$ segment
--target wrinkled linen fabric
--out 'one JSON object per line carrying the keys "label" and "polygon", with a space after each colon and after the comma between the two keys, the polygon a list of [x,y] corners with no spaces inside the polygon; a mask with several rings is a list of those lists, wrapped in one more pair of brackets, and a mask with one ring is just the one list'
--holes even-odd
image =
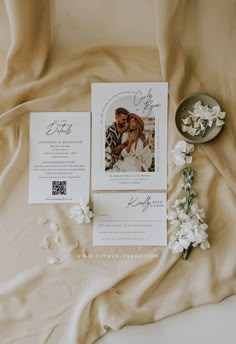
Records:
{"label": "wrinkled linen fabric", "polygon": [[[234,113],[236,106],[235,44],[236,30],[236,1],[206,0],[140,0],[112,1],[106,0],[92,1],[0,0],[0,74],[2,78],[0,86],[0,304],[0,344],[89,344],[94,343],[110,329],[118,329],[124,326],[150,323],[198,305],[217,302],[236,293],[236,260],[235,253],[236,231],[236,164],[235,160],[236,132],[236,117]],[[96,248],[92,246],[92,224],[78,226],[69,217],[70,204],[28,205],[29,125],[29,111],[90,111],[91,94],[90,89],[91,82],[126,82],[169,81],[168,153],[168,205],[181,195],[179,169],[173,165],[169,152],[180,137],[175,127],[174,116],[176,105],[182,98],[196,92],[205,92],[216,98],[227,113],[225,129],[214,141],[195,147],[192,166],[196,173],[194,188],[198,193],[198,204],[206,210],[211,248],[205,252],[196,247],[192,252],[188,261],[183,261],[179,255],[172,255],[167,247],[157,249],[159,257],[152,257],[156,247],[116,247]],[[55,255],[54,246],[49,252],[40,248],[40,243],[50,231],[49,222],[57,223],[61,227],[62,249],[66,250],[78,240],[79,246],[69,253],[63,263],[48,265],[47,257]],[[43,216],[49,223],[41,225],[38,221]]]}

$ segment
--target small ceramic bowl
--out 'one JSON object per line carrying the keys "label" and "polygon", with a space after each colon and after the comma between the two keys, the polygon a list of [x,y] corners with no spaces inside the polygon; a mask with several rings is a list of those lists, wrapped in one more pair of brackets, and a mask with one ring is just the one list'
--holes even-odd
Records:
{"label": "small ceramic bowl", "polygon": [[188,111],[193,111],[193,107],[196,102],[201,101],[202,105],[207,105],[212,108],[212,107],[217,105],[220,106],[216,99],[215,99],[208,95],[207,94],[197,93],[183,99],[178,105],[176,110],[175,119],[176,126],[179,132],[185,140],[191,143],[203,143],[208,142],[213,139],[220,133],[223,128],[223,124],[222,126],[216,126],[215,123],[211,127],[207,127],[206,132],[205,130],[204,136],[200,135],[192,136],[188,133],[187,132],[183,132],[181,128],[182,123],[182,119],[185,118]]}

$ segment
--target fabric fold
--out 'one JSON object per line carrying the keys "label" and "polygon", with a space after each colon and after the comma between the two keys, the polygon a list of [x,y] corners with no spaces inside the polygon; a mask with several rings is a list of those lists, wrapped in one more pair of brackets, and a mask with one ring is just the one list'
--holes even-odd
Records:
{"label": "fabric fold", "polygon": [[[235,229],[236,183],[235,145],[236,125],[234,113],[236,88],[234,73],[235,38],[236,30],[233,14],[236,8],[234,2],[167,0],[152,0],[146,2],[129,0],[134,12],[127,21],[124,11],[127,2],[121,1],[115,4],[108,0],[101,0],[100,11],[89,23],[91,32],[83,32],[84,19],[92,10],[87,1],[5,0],[11,31],[11,45],[7,55],[4,74],[0,87],[0,179],[1,200],[0,217],[0,292],[0,320],[1,344],[13,342],[28,344],[42,343],[55,344],[92,344],[110,329],[118,329],[128,325],[138,325],[157,321],[181,311],[204,304],[216,302],[236,293]],[[194,187],[198,194],[198,204],[206,210],[211,249],[206,252],[194,248],[188,261],[183,261],[179,255],[172,255],[168,247],[92,247],[92,224],[78,226],[69,218],[69,206],[65,204],[51,204],[29,205],[28,199],[29,113],[33,111],[91,111],[91,94],[90,87],[92,82],[138,82],[169,81],[168,156],[168,202],[170,206],[181,193],[181,182],[180,171],[172,162],[170,152],[179,137],[174,120],[176,105],[183,97],[199,91],[208,93],[218,99],[226,115],[226,124],[221,134],[213,141],[195,148],[192,167],[196,172]],[[56,253],[52,250],[41,250],[40,245],[41,240],[50,233],[49,223],[57,223],[61,229],[61,237],[70,242],[80,243],[62,264],[47,265],[48,257]],[[126,26],[127,38],[120,35],[116,20],[100,21],[104,16],[104,12],[119,19],[119,23]],[[99,41],[97,33],[98,27],[102,27],[106,36]],[[76,36],[82,32],[85,38],[76,44]],[[138,37],[146,27],[150,28],[147,36]],[[38,221],[42,216],[48,221],[42,225]],[[63,22],[59,14],[59,8],[66,18]],[[154,251],[158,253],[156,257],[149,258]],[[143,27],[137,31],[137,22]],[[20,314],[21,304],[25,310]],[[136,42],[132,46],[126,42]],[[19,286],[17,276],[21,277]],[[6,299],[5,295],[14,296]]]}

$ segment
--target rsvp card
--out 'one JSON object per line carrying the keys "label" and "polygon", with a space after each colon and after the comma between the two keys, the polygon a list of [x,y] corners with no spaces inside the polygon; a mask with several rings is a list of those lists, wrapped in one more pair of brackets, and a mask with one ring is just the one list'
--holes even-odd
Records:
{"label": "rsvp card", "polygon": [[166,193],[139,193],[132,192],[128,193],[94,193],[94,214],[93,237],[93,245],[98,246],[129,246],[133,245],[148,246],[163,246],[167,245],[166,214]]}
{"label": "rsvp card", "polygon": [[90,113],[84,112],[35,112],[30,114],[30,153],[29,176],[29,203],[75,203],[80,201],[89,199],[90,167]]}

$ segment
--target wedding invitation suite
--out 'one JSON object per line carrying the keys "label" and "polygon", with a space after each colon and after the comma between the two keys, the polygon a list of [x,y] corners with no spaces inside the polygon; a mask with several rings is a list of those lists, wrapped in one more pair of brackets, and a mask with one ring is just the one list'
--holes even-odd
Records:
{"label": "wedding invitation suite", "polygon": [[168,84],[164,82],[152,82],[150,83],[92,83],[92,126],[93,130],[92,134],[93,138],[92,149],[92,190],[167,190],[167,108]]}
{"label": "wedding invitation suite", "polygon": [[[92,179],[94,217],[93,222],[93,245],[98,246],[163,246],[167,244],[166,198],[167,182],[167,107],[168,85],[164,83],[92,83]],[[83,201],[89,201],[90,181],[90,112],[31,112],[30,117],[30,153],[29,176],[29,203],[79,203]]]}
{"label": "wedding invitation suite", "polygon": [[166,225],[166,193],[133,193],[94,193],[94,215],[93,244],[96,246],[112,246],[116,245],[129,246],[133,245],[148,246],[146,245],[155,246],[155,245],[162,246],[167,245]]}
{"label": "wedding invitation suite", "polygon": [[36,112],[30,114],[30,153],[29,176],[29,203],[75,203],[80,201],[89,199],[90,167],[90,113],[84,112]]}

